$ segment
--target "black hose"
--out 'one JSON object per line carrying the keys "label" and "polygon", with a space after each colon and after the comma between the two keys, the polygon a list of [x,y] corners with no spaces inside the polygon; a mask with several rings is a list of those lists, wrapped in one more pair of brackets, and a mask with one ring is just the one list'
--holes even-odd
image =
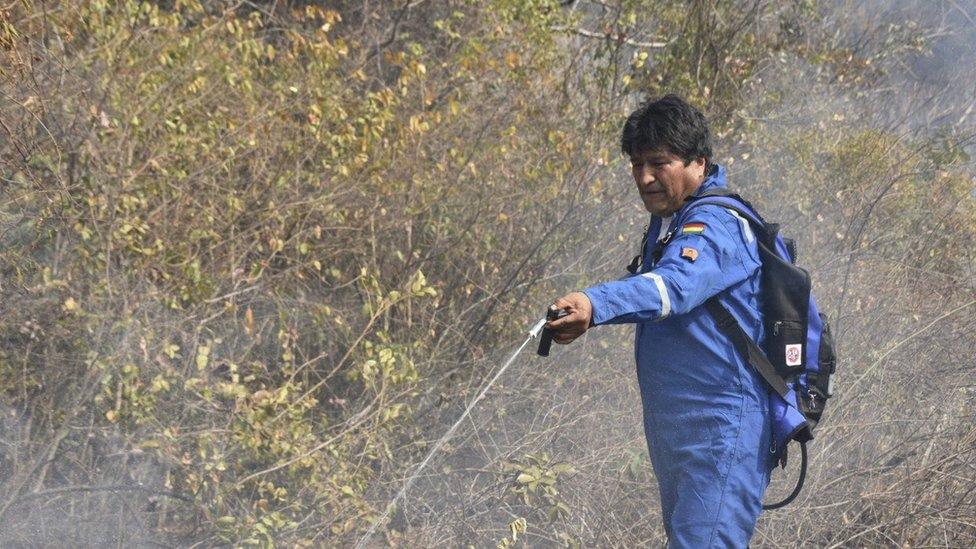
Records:
{"label": "black hose", "polygon": [[804,483],[806,474],[808,461],[806,443],[801,441],[800,445],[801,449],[801,469],[799,478],[795,487],[791,494],[781,501],[776,503],[762,506],[762,510],[772,510],[781,508],[793,501],[800,492]]}

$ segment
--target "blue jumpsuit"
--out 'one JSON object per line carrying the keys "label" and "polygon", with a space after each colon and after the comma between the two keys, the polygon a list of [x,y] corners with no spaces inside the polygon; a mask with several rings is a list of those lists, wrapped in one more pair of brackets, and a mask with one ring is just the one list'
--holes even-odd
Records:
{"label": "blue jumpsuit", "polygon": [[[593,324],[636,323],[635,352],[647,442],[660,493],[663,519],[670,547],[747,547],[761,509],[762,499],[775,460],[769,450],[771,442],[768,392],[763,380],[736,352],[731,342],[718,329],[702,303],[715,294],[746,331],[758,341],[762,334],[759,304],[760,262],[755,238],[745,219],[717,205],[700,205],[685,214],[686,205],[672,216],[672,238],[657,263],[651,265],[654,246],[649,243],[640,273],[584,289],[593,306]],[[726,185],[725,170],[717,165],[695,194]],[[649,228],[650,242],[660,231],[662,219],[653,215]]]}

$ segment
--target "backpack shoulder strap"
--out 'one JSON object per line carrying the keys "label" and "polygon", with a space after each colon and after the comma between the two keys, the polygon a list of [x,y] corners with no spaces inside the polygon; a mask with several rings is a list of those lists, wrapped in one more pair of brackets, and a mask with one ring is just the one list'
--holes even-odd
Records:
{"label": "backpack shoulder strap", "polygon": [[[706,301],[705,306],[720,331],[729,338],[738,353],[757,371],[767,384],[785,400],[789,391],[785,381],[755,341],[749,336],[716,295]],[[766,223],[749,203],[737,194],[727,189],[713,189],[693,198],[686,212],[699,205],[711,204],[732,210],[749,221],[750,225],[764,233],[766,232]]]}
{"label": "backpack shoulder strap", "polygon": [[694,206],[710,204],[719,206],[732,211],[745,219],[771,250],[782,258],[793,263],[797,257],[795,243],[792,239],[782,238],[778,235],[779,226],[775,224],[768,224],[758,213],[752,205],[738,194],[726,189],[712,189],[700,195],[686,199],[690,203],[681,216],[688,215]]}
{"label": "backpack shoulder strap", "polygon": [[753,206],[738,194],[726,189],[712,189],[700,195],[688,198],[689,206],[684,215],[696,206],[708,204],[716,205],[733,211],[739,214],[746,219],[755,227],[765,232],[766,223],[764,219],[758,214]]}
{"label": "backpack shoulder strap", "polygon": [[783,377],[778,374],[775,368],[768,359],[763,351],[743,329],[727,308],[722,305],[717,295],[708,299],[705,303],[706,308],[716,323],[718,330],[728,337],[737,351],[760,375],[768,385],[786,401],[789,390]]}

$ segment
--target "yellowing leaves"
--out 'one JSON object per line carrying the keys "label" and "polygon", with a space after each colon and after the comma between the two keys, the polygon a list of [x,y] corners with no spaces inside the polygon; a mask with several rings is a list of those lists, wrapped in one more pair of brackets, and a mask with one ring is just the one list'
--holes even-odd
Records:
{"label": "yellowing leaves", "polygon": [[177,358],[179,355],[180,348],[177,344],[169,343],[163,346],[163,350],[164,354],[171,359]]}
{"label": "yellowing leaves", "polygon": [[509,531],[509,535],[498,542],[495,549],[508,549],[516,546],[520,534],[523,534],[527,532],[528,526],[526,519],[519,517],[508,524]]}
{"label": "yellowing leaves", "polygon": [[209,346],[203,345],[198,347],[195,361],[196,365],[198,371],[203,371],[207,366],[209,362],[210,354],[211,350]]}
{"label": "yellowing leaves", "polygon": [[77,313],[81,311],[80,307],[76,300],[72,297],[68,297],[62,305],[62,309],[66,312],[71,313]]}
{"label": "yellowing leaves", "polygon": [[436,289],[429,285],[423,271],[417,270],[410,285],[410,291],[415,296],[436,296],[437,294]]}
{"label": "yellowing leaves", "polygon": [[156,375],[150,385],[150,392],[154,394],[156,393],[165,392],[169,390],[171,386],[169,381],[165,377],[161,375]]}
{"label": "yellowing leaves", "polygon": [[245,312],[245,319],[244,326],[246,334],[250,336],[254,334],[254,318],[252,308],[248,307]]}
{"label": "yellowing leaves", "polygon": [[520,57],[518,53],[514,51],[508,51],[505,55],[505,61],[507,68],[514,69],[518,67],[520,62]]}
{"label": "yellowing leaves", "polygon": [[426,132],[430,129],[430,125],[427,121],[423,120],[421,116],[417,115],[414,115],[409,118],[408,126],[411,132],[416,133],[422,133]]}

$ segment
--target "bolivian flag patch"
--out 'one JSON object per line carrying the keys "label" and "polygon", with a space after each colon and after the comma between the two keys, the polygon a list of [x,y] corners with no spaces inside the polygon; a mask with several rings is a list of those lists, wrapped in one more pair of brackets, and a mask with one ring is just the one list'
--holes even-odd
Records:
{"label": "bolivian flag patch", "polygon": [[694,222],[696,223],[689,223],[682,226],[681,230],[681,234],[700,234],[704,232],[706,228],[706,224]]}

